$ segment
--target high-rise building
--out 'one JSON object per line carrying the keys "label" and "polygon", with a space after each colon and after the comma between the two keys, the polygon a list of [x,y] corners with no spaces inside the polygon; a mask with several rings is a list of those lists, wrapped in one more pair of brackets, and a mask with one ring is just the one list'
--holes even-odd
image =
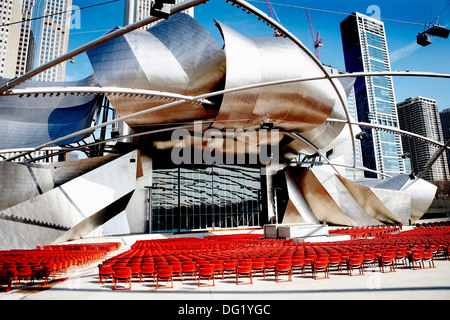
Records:
{"label": "high-rise building", "polygon": [[[442,131],[445,144],[450,138],[450,108],[447,108],[440,112],[440,118],[442,127]],[[448,150],[446,152],[447,156],[448,168],[450,172],[450,151]]]}
{"label": "high-rise building", "polygon": [[[28,43],[29,49],[28,56],[33,57],[32,62],[33,69],[50,61],[62,55],[67,52],[69,39],[72,0],[33,0],[30,1],[24,0],[24,4],[34,5],[30,27],[30,38]],[[66,64],[65,62],[41,73],[34,78],[38,81],[64,81],[65,77]]]}
{"label": "high-rise building", "polygon": [[[443,141],[443,137],[440,117],[436,100],[423,97],[417,97],[413,98],[409,98],[397,105],[400,128],[405,131],[417,134],[438,141]],[[440,149],[423,141],[407,136],[402,137],[404,151],[410,155],[412,170],[416,175],[423,172],[432,158]],[[427,180],[447,180],[449,177],[446,154],[444,153],[433,165],[426,173],[423,178]]]}
{"label": "high-rise building", "polygon": [[[153,0],[125,0],[124,17],[124,26],[128,25],[143,19],[150,16],[151,7]],[[186,11],[186,13],[193,17],[194,12],[194,8],[191,8]],[[151,27],[154,24],[150,24],[140,28],[145,30]],[[184,0],[176,0],[176,4],[186,1]]]}
{"label": "high-rise building", "polygon": [[33,69],[34,53],[35,52],[34,47],[34,38],[32,35],[30,27],[33,15],[34,0],[23,0],[22,11],[22,22],[20,25],[20,32],[19,45],[17,55],[17,62],[15,66],[15,76],[19,76]]}
{"label": "high-rise building", "polygon": [[0,58],[1,62],[0,67],[0,78],[14,78],[16,75],[16,67],[15,63],[11,63],[11,61],[16,61],[19,49],[19,42],[21,30],[22,12],[22,0],[0,0]]}
{"label": "high-rise building", "polygon": [[[69,36],[72,0],[0,0],[0,19],[3,25],[0,29],[0,56],[1,62],[0,77],[11,78],[22,75],[27,72],[58,57],[67,52]],[[44,81],[64,81],[66,64],[62,63],[36,76],[33,80]]]}
{"label": "high-rise building", "polygon": [[[347,140],[330,150],[327,155],[328,159],[335,163],[346,164],[353,164],[353,161],[358,168],[363,166],[361,147],[361,141],[355,137],[354,140],[355,152],[353,152],[351,140]],[[347,110],[352,121],[356,121],[357,117],[357,113],[355,100],[355,96],[353,84],[354,80],[351,78],[342,78],[340,80],[347,95]],[[346,167],[335,167],[345,178],[352,180],[362,179],[364,175],[363,171],[353,169]],[[326,65],[324,65],[325,69],[331,74],[343,74],[345,72],[334,67]]]}
{"label": "high-rise building", "polygon": [[[359,13],[353,13],[340,23],[346,70],[348,72],[363,72],[390,71],[390,63],[385,31],[383,22]],[[391,77],[380,76],[378,77],[359,77],[355,83],[355,93],[358,117],[359,122],[388,126],[398,128],[398,120],[393,82]],[[368,134],[361,142],[364,166],[368,168],[391,176],[406,173],[405,161],[402,157],[403,151],[400,135],[391,132],[369,129],[363,129]],[[366,172],[365,177],[376,177],[374,173]]]}

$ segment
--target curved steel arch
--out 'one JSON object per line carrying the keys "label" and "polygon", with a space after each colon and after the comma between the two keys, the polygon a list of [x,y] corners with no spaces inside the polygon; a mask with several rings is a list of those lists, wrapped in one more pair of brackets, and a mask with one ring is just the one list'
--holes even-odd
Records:
{"label": "curved steel arch", "polygon": [[197,100],[193,99],[193,97],[174,93],[140,89],[105,87],[46,87],[48,88],[36,87],[38,88],[15,89],[11,89],[2,95],[7,96],[14,95],[19,97],[24,96],[52,95],[69,94],[100,94],[111,95],[134,96],[138,96],[144,98],[157,98],[173,100],[181,100],[191,102],[197,104],[204,104],[213,105],[215,104],[205,99]]}
{"label": "curved steel arch", "polygon": [[[310,58],[319,68],[323,72],[325,79],[328,79],[339,99],[345,113],[348,122],[351,122],[350,117],[347,110],[344,98],[336,85],[332,79],[331,76],[317,58],[306,48],[302,42],[298,39],[283,26],[278,22],[271,18],[266,14],[255,7],[251,5],[247,2],[243,0],[226,0],[226,2],[230,2],[233,4],[254,15],[259,19],[264,21],[266,23],[271,27],[279,31],[283,37],[287,37],[292,41],[302,50],[307,54]],[[353,152],[353,166],[356,166],[356,148],[355,144],[354,139],[351,139],[352,146]],[[349,125],[350,136],[353,137],[354,136],[352,127]]]}
{"label": "curved steel arch", "polygon": [[[54,144],[80,134],[87,133],[118,122],[127,120],[129,118],[140,116],[140,115],[175,106],[181,103],[185,103],[187,101],[182,99],[183,100],[168,103],[155,108],[142,111],[125,116],[119,119],[108,121],[103,123],[74,133],[46,143],[31,150],[26,152],[25,155],[53,145]],[[231,92],[248,90],[265,86],[273,86],[281,84],[286,84],[294,82],[311,81],[322,79],[324,77],[316,77],[310,78],[291,79],[267,82],[244,86],[223,90],[197,96],[191,98],[194,100],[206,99],[218,95],[220,95]],[[427,76],[422,73],[416,74],[410,71],[409,76]],[[329,119],[326,121],[338,121],[342,122],[343,120]],[[350,122],[350,125],[358,125],[359,123],[355,122]],[[450,78],[450,75],[442,75],[442,77]],[[335,75],[331,78],[337,77],[341,77],[341,75]],[[366,123],[361,123],[363,125],[371,125]],[[431,74],[431,76],[438,76],[435,74]],[[412,133],[404,132],[404,134],[410,134]],[[422,138],[427,139],[426,137],[418,136]],[[20,154],[13,159],[21,156]],[[349,73],[347,77],[352,76]],[[399,74],[399,76],[403,76],[403,74]],[[13,160],[10,158],[6,160]],[[389,126],[388,129],[392,129]]]}
{"label": "curved steel arch", "polygon": [[[446,147],[445,143],[440,142],[420,135],[406,131],[393,127],[385,126],[376,124],[372,124],[363,122],[351,122],[348,124],[353,125],[357,125],[361,127],[365,127],[370,128],[387,131],[393,133],[401,134],[402,135],[406,135],[423,141],[429,144],[431,144],[439,148]],[[342,120],[334,119],[327,119],[326,122],[332,123],[336,123],[343,122]]]}

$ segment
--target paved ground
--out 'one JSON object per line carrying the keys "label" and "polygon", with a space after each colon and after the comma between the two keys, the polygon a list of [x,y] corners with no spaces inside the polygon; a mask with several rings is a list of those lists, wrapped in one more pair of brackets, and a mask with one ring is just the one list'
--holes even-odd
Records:
{"label": "paved ground", "polygon": [[[349,277],[345,272],[332,272],[329,279],[317,280],[312,279],[310,274],[306,275],[294,275],[292,282],[276,283],[273,276],[265,278],[256,277],[252,285],[236,285],[234,278],[216,279],[215,286],[199,288],[194,280],[175,281],[173,289],[162,289],[156,290],[155,285],[151,280],[141,284],[137,280],[133,282],[131,291],[114,290],[111,283],[97,284],[98,276],[97,263],[82,269],[72,271],[65,275],[66,279],[53,282],[47,286],[39,285],[18,287],[9,292],[0,292],[0,300],[165,300],[178,301],[189,300],[212,301],[285,300],[419,300],[450,300],[450,261],[435,261],[436,268],[430,269],[413,270],[403,267],[392,273],[382,273],[376,268],[367,270],[366,275]],[[128,250],[130,245],[138,238],[130,236],[119,238],[108,238],[107,241],[121,240],[124,245],[115,254]]]}

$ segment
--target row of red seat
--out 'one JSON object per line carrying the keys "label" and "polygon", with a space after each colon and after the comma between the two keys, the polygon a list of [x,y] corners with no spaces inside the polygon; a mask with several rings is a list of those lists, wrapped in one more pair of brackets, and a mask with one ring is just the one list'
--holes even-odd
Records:
{"label": "row of red seat", "polygon": [[106,242],[104,243],[97,243],[89,244],[91,243],[81,244],[70,244],[52,245],[48,245],[40,246],[36,247],[36,250],[40,250],[61,251],[104,251],[109,252],[117,250],[121,247],[121,243],[117,242]]}
{"label": "row of red seat", "polygon": [[21,281],[25,281],[30,284],[37,280],[42,281],[46,285],[50,279],[55,279],[68,271],[69,267],[83,267],[99,260],[106,259],[108,252],[116,250],[120,247],[121,243],[101,243],[97,244],[86,244],[72,245],[50,246],[39,247],[35,250],[8,250],[0,251],[0,285],[6,285],[8,292],[13,285],[18,285]]}
{"label": "row of red seat", "polygon": [[201,280],[206,280],[214,286],[215,277],[224,278],[226,275],[236,277],[236,284],[241,284],[240,279],[244,276],[249,278],[248,284],[253,283],[252,277],[259,273],[264,277],[272,274],[277,282],[285,275],[285,281],[292,281],[292,273],[299,272],[304,275],[309,273],[317,280],[319,271],[324,273],[324,278],[328,278],[331,271],[346,271],[351,277],[356,269],[362,275],[368,267],[378,267],[381,272],[395,271],[400,266],[413,269],[424,268],[427,261],[430,267],[435,267],[433,259],[448,259],[448,250],[450,243],[450,228],[418,228],[414,230],[391,234],[382,234],[370,239],[359,239],[337,242],[309,243],[293,243],[292,241],[263,239],[259,236],[208,236],[203,239],[187,238],[137,241],[132,249],[105,261],[99,267],[99,283],[110,277],[116,289],[117,281],[126,281],[130,290],[133,278],[139,278],[140,282],[149,277],[155,282],[157,288],[161,288],[160,281],[167,281],[172,288],[174,278],[183,281],[183,276],[190,276],[202,286]]}
{"label": "row of red seat", "polygon": [[353,239],[360,238],[375,237],[379,235],[394,233],[401,231],[402,227],[401,225],[387,225],[385,226],[378,226],[356,227],[352,227],[333,229],[329,230],[329,234],[333,234],[348,235]]}

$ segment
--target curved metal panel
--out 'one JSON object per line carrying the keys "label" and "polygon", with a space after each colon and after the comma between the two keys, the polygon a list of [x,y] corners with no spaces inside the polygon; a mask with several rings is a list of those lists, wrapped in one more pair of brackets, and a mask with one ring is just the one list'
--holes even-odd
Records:
{"label": "curved metal panel", "polygon": [[[10,96],[4,95],[0,96],[0,134],[2,138],[0,141],[0,149],[11,149],[33,147],[78,131],[87,128],[91,125],[92,119],[101,99],[96,95],[65,95],[53,94],[39,97],[31,96]],[[97,84],[95,76],[91,76],[83,80],[75,82],[46,82],[28,81],[17,87],[21,89],[46,87],[59,87],[64,85],[68,85],[73,87],[82,86],[96,86]],[[61,145],[77,141],[86,135],[81,135],[62,142],[57,145]]]}
{"label": "curved metal panel", "polygon": [[401,189],[411,195],[411,217],[412,221],[421,219],[421,218],[430,207],[435,197],[437,190],[437,186],[433,184],[422,179],[417,178],[413,180],[408,180],[405,184]]}
{"label": "curved metal panel", "polygon": [[299,187],[304,198],[314,214],[319,221],[332,224],[349,226],[353,226],[353,222],[349,219],[311,170],[303,170],[294,173],[294,178],[296,183]]}
{"label": "curved metal panel", "polygon": [[380,222],[362,207],[360,203],[342,182],[340,176],[329,170],[329,168],[325,169],[314,168],[310,170],[331,196],[354,226],[363,225],[376,225],[381,224]]}
{"label": "curved metal panel", "polygon": [[287,208],[284,216],[283,223],[290,223],[303,222],[314,223],[319,224],[320,223],[314,214],[309,207],[304,198],[299,187],[295,181],[295,177],[292,168],[288,168],[285,170],[286,182],[289,196],[289,200]]}
{"label": "curved metal panel", "polygon": [[357,183],[375,189],[393,190],[402,191],[409,194],[411,197],[411,210],[410,217],[413,221],[421,218],[431,205],[434,199],[437,190],[436,186],[420,178],[411,179],[409,175],[398,175],[387,180],[373,179],[366,179],[358,180]]}
{"label": "curved metal panel", "polygon": [[[102,87],[125,87],[168,92],[191,96],[212,92],[221,85],[225,72],[225,55],[221,47],[205,29],[192,18],[184,13],[180,13],[146,31],[136,30],[89,51],[88,55]],[[208,118],[217,114],[217,109],[196,104],[185,103],[168,110],[162,110],[146,115],[127,120],[127,124],[135,129],[155,124]],[[145,99],[138,97],[113,96],[108,97],[121,117],[164,104],[166,101],[158,99]]]}
{"label": "curved metal panel", "polygon": [[[319,147],[324,147],[339,134],[344,126],[340,124],[336,126],[323,123],[330,116],[345,120],[345,114],[338,98],[328,80],[318,80],[306,82],[271,86],[225,94],[222,104],[213,126],[220,129],[229,128],[245,130],[258,128],[263,121],[272,121],[275,128],[306,134],[305,138]],[[282,38],[247,38],[222,23],[216,22],[224,38],[227,61],[226,89],[253,84],[304,77],[318,77],[323,76],[322,71],[311,61],[310,57],[288,39]],[[337,80],[338,86],[344,90]]]}
{"label": "curved metal panel", "polygon": [[394,223],[403,222],[391,212],[375,194],[371,189],[349,180],[339,176],[337,176],[341,183],[346,187],[348,191],[358,203],[364,210],[366,212],[376,220],[385,222],[390,223]]}

